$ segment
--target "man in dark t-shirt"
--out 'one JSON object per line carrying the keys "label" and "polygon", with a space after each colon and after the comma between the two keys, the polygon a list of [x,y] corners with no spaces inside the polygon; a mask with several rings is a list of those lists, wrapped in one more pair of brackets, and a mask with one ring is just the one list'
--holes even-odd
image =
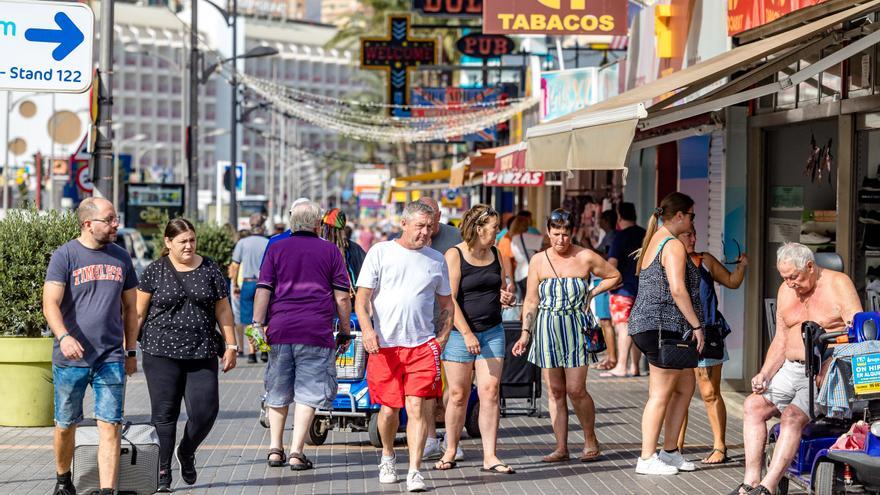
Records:
{"label": "man in dark t-shirt", "polygon": [[55,401],[55,426],[54,440],[57,481],[53,495],[67,495],[76,493],[71,477],[70,467],[73,455],[76,424],[83,420],[83,396],[89,385],[95,393],[94,413],[100,434],[99,483],[102,493],[114,493],[120,450],[120,425],[123,411],[125,376],[135,373],[137,365],[135,348],[138,330],[136,306],[136,289],[138,282],[131,258],[125,250],[115,244],[119,220],[111,202],[98,198],[88,198],[82,202],[77,211],[81,232],[79,237],[63,245],[54,252],[49,263],[43,290],[43,311],[48,324],[56,339],[53,351],[53,374]]}
{"label": "man in dark t-shirt", "polygon": [[633,254],[641,248],[646,232],[642,227],[636,225],[636,212],[633,203],[623,202],[618,207],[619,228],[608,252],[608,261],[622,274],[623,282],[619,288],[611,291],[610,300],[610,313],[617,337],[617,362],[615,367],[599,376],[638,376],[640,354],[628,334],[628,320],[638,289],[638,278],[636,274],[637,257]]}

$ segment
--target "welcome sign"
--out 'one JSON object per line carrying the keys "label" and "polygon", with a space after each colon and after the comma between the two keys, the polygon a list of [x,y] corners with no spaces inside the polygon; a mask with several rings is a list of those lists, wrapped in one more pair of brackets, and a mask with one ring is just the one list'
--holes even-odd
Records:
{"label": "welcome sign", "polygon": [[591,34],[610,35],[627,35],[627,8],[628,2],[620,0],[484,0],[483,19],[483,32],[489,34],[534,34],[557,35],[587,35]]}

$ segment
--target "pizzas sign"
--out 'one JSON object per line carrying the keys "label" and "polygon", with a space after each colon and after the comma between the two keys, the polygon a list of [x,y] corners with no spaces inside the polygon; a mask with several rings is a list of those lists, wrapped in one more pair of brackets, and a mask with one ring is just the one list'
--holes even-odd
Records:
{"label": "pizzas sign", "polygon": [[627,35],[627,2],[619,0],[484,0],[483,20],[484,32],[488,34],[513,34],[574,35]]}

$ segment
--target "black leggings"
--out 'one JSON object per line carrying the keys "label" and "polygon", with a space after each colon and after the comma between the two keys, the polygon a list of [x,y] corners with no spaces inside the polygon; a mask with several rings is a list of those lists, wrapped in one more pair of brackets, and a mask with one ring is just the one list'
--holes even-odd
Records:
{"label": "black leggings", "polygon": [[218,359],[175,359],[150,355],[143,352],[142,365],[146,379],[151,402],[151,423],[156,427],[160,445],[160,469],[170,468],[176,439],[176,428],[181,409],[181,399],[185,400],[188,419],[179,448],[183,455],[192,455],[209,433],[213,426],[219,410],[218,377]]}

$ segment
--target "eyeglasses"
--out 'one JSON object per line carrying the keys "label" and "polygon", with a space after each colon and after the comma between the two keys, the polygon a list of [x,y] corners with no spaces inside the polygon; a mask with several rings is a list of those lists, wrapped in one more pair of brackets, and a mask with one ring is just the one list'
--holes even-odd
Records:
{"label": "eyeglasses", "polygon": [[[726,260],[722,262],[725,264],[737,264],[741,263],[740,258],[742,252],[741,247],[739,243],[736,239],[733,239],[737,249],[737,254],[735,258],[731,261]],[[726,244],[722,238],[722,250],[726,259],[726,251],[727,253]]]}
{"label": "eyeglasses", "polygon": [[118,226],[120,222],[119,217],[115,217],[101,218],[95,218],[90,220],[92,221],[96,221],[104,223],[114,227],[114,225]]}

